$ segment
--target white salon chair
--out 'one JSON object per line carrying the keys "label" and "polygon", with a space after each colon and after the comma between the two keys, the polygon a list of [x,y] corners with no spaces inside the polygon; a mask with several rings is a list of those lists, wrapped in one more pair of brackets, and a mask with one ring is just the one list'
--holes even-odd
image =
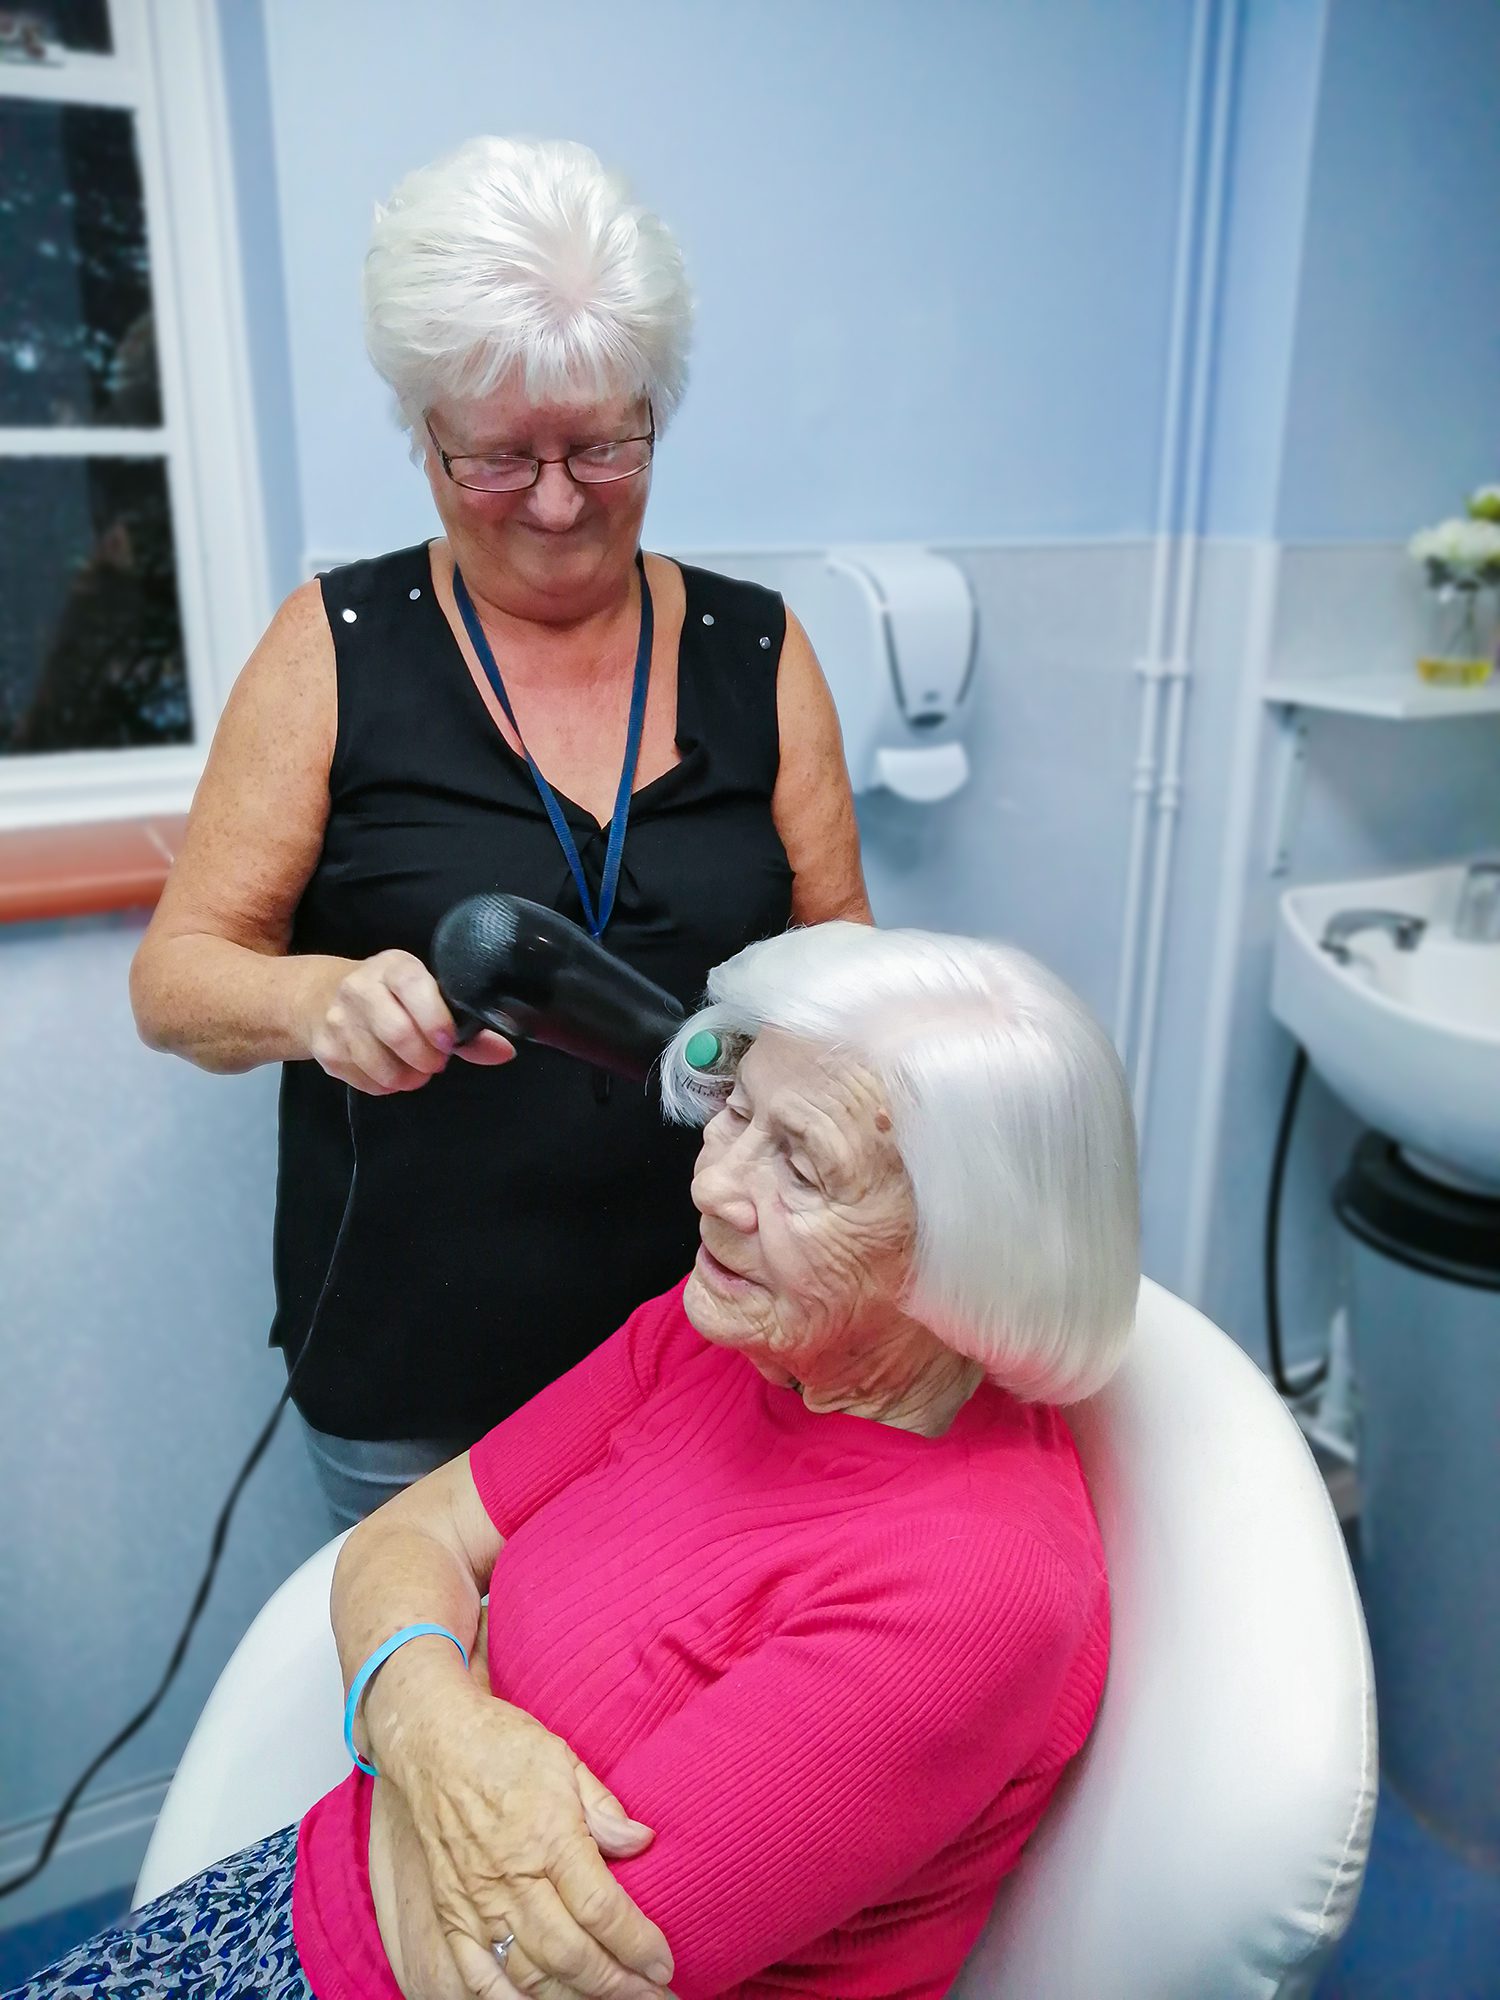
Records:
{"label": "white salon chair", "polygon": [[[1348,1923],[1359,1891],[1373,1822],[1377,1769],[1373,1685],[1363,1620],[1336,1518],[1303,1439],[1264,1377],[1234,1343],[1194,1310],[1147,1280],[1128,1359],[1104,1394],[1070,1413],[1103,1531],[1113,1581],[1114,1627],[1109,1683],[1090,1742],[1067,1776],[952,1993],[960,2000],[1302,2000]],[[345,1774],[339,1672],[326,1614],[336,1541],[305,1563],[264,1608],[226,1667],[189,1742],[158,1819],[136,1890],[137,1905],[295,1818]]]}

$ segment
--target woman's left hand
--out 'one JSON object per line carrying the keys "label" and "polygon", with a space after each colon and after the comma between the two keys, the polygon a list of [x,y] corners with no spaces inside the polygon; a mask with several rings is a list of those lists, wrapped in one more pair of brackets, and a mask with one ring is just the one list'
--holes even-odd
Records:
{"label": "woman's left hand", "polygon": [[372,1795],[369,1853],[371,1885],[381,1937],[396,1982],[407,2000],[473,2000],[472,1990],[460,1973],[437,1916],[424,1852],[400,1790],[383,1782],[376,1785]]}
{"label": "woman's left hand", "polygon": [[[398,1789],[421,1844],[437,1919],[457,1971],[479,2000],[664,2000],[673,1962],[666,1940],[612,1876],[604,1861],[640,1854],[655,1836],[634,1820],[565,1743],[533,1718],[486,1693],[482,1670],[476,1686],[446,1678],[435,1684],[417,1659],[396,1654],[373,1683],[364,1716],[383,1784]],[[490,1947],[505,1936],[514,1936],[503,1971]],[[472,1657],[482,1662],[486,1651],[481,1637]],[[415,1673],[425,1683],[419,1692],[407,1675]]]}

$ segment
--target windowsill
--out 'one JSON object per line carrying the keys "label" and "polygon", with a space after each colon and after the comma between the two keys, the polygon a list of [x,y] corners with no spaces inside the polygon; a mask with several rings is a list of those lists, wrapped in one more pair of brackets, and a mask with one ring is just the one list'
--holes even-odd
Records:
{"label": "windowsill", "polygon": [[179,847],[186,824],[186,815],[156,815],[145,818],[0,832],[0,924],[44,921],[138,908],[154,908]]}

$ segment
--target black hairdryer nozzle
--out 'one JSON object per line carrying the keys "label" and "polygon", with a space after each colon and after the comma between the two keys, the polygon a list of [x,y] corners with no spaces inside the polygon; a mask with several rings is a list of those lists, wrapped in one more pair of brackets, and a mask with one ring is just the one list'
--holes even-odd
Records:
{"label": "black hairdryer nozzle", "polygon": [[462,900],[442,917],[433,938],[432,971],[461,1030],[468,1023],[488,1025],[511,1039],[538,1042],[631,1080],[645,1079],[686,1013],[676,998],[609,953],[576,924],[550,909],[514,895],[487,892]]}

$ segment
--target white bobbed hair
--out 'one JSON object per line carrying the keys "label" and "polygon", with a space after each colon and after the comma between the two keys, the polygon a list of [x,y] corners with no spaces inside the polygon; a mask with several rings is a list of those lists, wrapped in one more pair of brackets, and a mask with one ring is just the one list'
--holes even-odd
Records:
{"label": "white bobbed hair", "polygon": [[659,431],[679,405],[685,384],[693,307],[681,254],[662,221],[631,201],[625,183],[581,143],[480,137],[403,178],[377,216],[364,270],[365,337],[370,358],[395,394],[406,424],[415,431],[436,400],[480,400],[514,377],[532,401],[593,402],[619,395],[649,395]]}
{"label": "white bobbed hair", "polygon": [[[662,1059],[663,1101],[669,1117],[703,1123],[721,1099],[686,1062],[686,1045],[699,1030],[712,1029],[730,1053],[769,1027],[818,1045],[832,1062],[855,1061],[877,1076],[916,1201],[917,1244],[906,1309],[1013,1394],[1026,1399],[1067,1404],[1097,1392],[1116,1369],[1133,1321],[1139,1278],[1139,1210],[1136,1140],[1130,1096],[1121,1064],[1104,1030],[1063,982],[1018,949],[979,939],[834,922],[777,935],[741,951],[711,972],[706,1006],[683,1025]],[[728,1053],[720,1095],[738,1056]]]}

